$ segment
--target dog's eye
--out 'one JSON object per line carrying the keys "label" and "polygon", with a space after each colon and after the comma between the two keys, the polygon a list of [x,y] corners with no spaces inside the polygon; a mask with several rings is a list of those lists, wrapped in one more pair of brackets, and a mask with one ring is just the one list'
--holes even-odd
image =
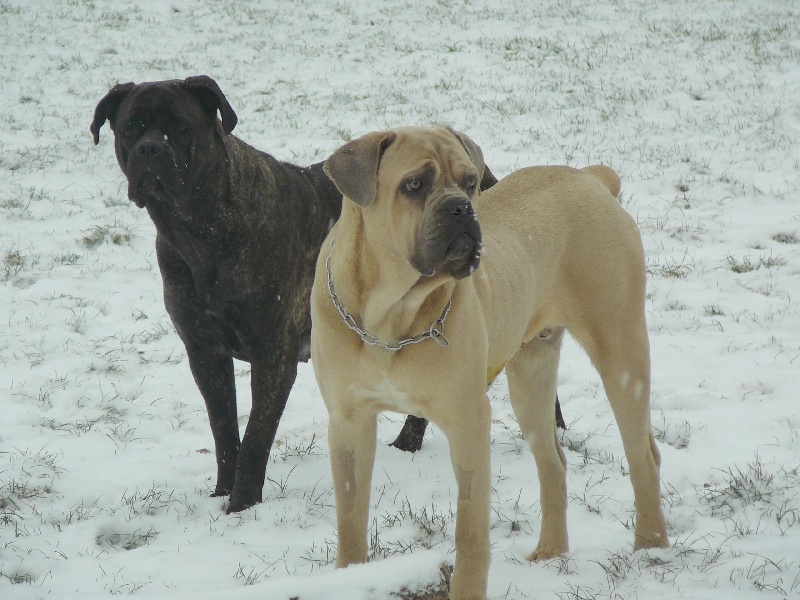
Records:
{"label": "dog's eye", "polygon": [[173,125],[171,127],[173,135],[182,135],[189,131],[189,127],[186,123],[182,123],[177,121],[171,124]]}
{"label": "dog's eye", "polygon": [[474,190],[477,184],[477,181],[475,177],[470,177],[467,182],[466,187],[470,192]]}
{"label": "dog's eye", "polygon": [[416,177],[409,180],[405,183],[405,189],[410,193],[417,193],[422,189],[423,185],[422,181]]}
{"label": "dog's eye", "polygon": [[135,118],[125,123],[125,124],[121,131],[122,136],[127,139],[133,138],[143,129],[144,125],[142,121],[136,118]]}

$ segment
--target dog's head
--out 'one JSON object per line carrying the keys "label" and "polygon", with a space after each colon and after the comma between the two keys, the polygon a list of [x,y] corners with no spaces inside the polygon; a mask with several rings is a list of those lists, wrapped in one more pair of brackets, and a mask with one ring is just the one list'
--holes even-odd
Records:
{"label": "dog's head", "polygon": [[424,128],[410,127],[368,134],[348,143],[334,153],[325,163],[325,170],[344,196],[361,207],[366,230],[364,235],[393,253],[401,253],[415,270],[425,276],[443,275],[459,279],[469,276],[479,265],[481,249],[481,231],[473,207],[473,201],[479,193],[485,167],[481,150],[469,137],[448,127]]}
{"label": "dog's head", "polygon": [[[90,129],[97,145],[101,128],[107,119],[115,135],[115,150],[120,167],[127,178],[129,199],[142,208],[149,201],[167,201],[178,211],[192,195],[191,182],[192,173],[201,173],[214,154],[212,148],[221,143],[221,136],[229,134],[236,125],[237,117],[216,82],[208,76],[196,76],[181,80],[118,84],[98,103]],[[217,118],[218,110],[222,117],[221,124]]]}

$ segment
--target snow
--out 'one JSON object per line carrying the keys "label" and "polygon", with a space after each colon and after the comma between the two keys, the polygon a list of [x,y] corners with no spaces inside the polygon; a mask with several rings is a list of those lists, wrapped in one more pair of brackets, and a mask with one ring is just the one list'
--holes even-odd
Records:
{"label": "snow", "polygon": [[[800,596],[800,201],[800,5],[790,1],[541,0],[318,2],[311,0],[188,1],[0,0],[0,320],[5,328],[0,340],[0,598],[93,598],[132,593],[147,598],[387,598],[389,591],[434,577],[441,561],[453,561],[454,484],[445,437],[433,428],[415,457],[379,443],[373,485],[370,539],[375,559],[367,565],[335,572],[334,506],[327,452],[327,418],[310,365],[301,365],[268,467],[264,503],[239,515],[224,515],[225,499],[209,497],[215,465],[210,429],[182,347],[164,310],[151,221],[127,199],[127,186],[114,157],[112,132],[105,126],[96,147],[88,130],[96,104],[113,84],[206,75],[215,77],[240,119],[234,134],[281,159],[307,165],[325,158],[348,139],[385,127],[447,123],[475,139],[496,176],[530,164],[609,164],[621,174],[621,202],[640,224],[648,260],[648,320],[653,356],[652,416],[663,458],[662,482],[672,548],[632,554],[632,495],[619,436],[597,375],[580,349],[568,342],[562,359],[558,390],[569,429],[562,437],[568,461],[570,554],[534,565],[525,560],[539,537],[539,495],[534,462],[513,420],[503,375],[492,385],[492,558],[489,598],[787,598]],[[236,363],[243,429],[249,409],[248,364]],[[380,421],[379,439],[389,443],[402,425],[402,415],[385,415]]]}

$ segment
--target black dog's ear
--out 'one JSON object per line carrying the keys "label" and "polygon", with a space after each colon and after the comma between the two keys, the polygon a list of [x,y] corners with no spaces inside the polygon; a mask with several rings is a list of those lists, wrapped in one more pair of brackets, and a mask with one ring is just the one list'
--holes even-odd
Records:
{"label": "black dog's ear", "polygon": [[479,187],[481,192],[486,190],[494,186],[498,181],[488,166],[484,166],[484,171],[483,176],[481,179]]}
{"label": "black dog's ear", "polygon": [[98,104],[95,110],[94,118],[90,128],[96,146],[99,142],[99,133],[100,129],[107,119],[111,123],[116,115],[120,105],[132,89],[136,87],[135,83],[116,84]]}
{"label": "black dog's ear", "polygon": [[349,142],[334,152],[327,160],[324,165],[324,170],[343,195],[363,207],[367,206],[373,202],[377,193],[377,176],[380,160],[385,150],[396,139],[396,133],[389,131],[369,133],[355,140]]}
{"label": "black dog's ear", "polygon": [[448,126],[447,129],[456,137],[467,152],[471,160],[477,169],[479,174],[479,178],[481,182],[481,190],[491,187],[497,181],[491,173],[489,173],[490,176],[486,182],[483,181],[486,169],[482,152],[479,146],[470,138],[465,134],[455,130]]}
{"label": "black dog's ear", "polygon": [[215,117],[218,109],[221,116],[223,128],[226,133],[230,134],[238,122],[238,118],[223,93],[214,79],[208,76],[203,75],[188,77],[182,82],[184,87],[196,96],[203,106]]}

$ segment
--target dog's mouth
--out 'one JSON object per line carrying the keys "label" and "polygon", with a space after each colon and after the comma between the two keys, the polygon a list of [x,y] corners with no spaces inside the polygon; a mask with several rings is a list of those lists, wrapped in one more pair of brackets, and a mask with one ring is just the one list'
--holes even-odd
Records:
{"label": "dog's mouth", "polygon": [[[480,231],[475,232],[463,232],[455,237],[441,254],[437,252],[423,253],[416,255],[411,259],[411,263],[423,276],[432,277],[438,274],[443,274],[458,280],[468,277],[479,268],[482,245]],[[432,258],[438,255],[438,259]]]}
{"label": "dog's mouth", "polygon": [[482,245],[480,239],[466,232],[460,235],[451,243],[446,252],[443,267],[444,270],[455,279],[462,279],[471,275],[479,267]]}
{"label": "dog's mouth", "polygon": [[156,200],[160,197],[163,197],[166,191],[159,177],[147,170],[138,181],[129,181],[129,199],[134,202],[137,207],[144,208],[147,200]]}

